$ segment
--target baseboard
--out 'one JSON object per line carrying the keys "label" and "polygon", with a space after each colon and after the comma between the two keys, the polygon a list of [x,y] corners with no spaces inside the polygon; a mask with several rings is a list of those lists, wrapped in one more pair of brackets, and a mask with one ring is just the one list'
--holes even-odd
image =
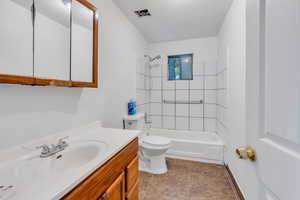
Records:
{"label": "baseboard", "polygon": [[241,200],[245,200],[245,198],[242,192],[241,191],[241,190],[238,184],[237,183],[237,182],[234,177],[228,165],[225,165],[225,167],[227,171],[233,185],[234,186],[237,193],[238,198]]}
{"label": "baseboard", "polygon": [[215,160],[206,159],[202,158],[189,156],[185,155],[181,155],[177,153],[175,154],[170,153],[166,153],[166,157],[169,158],[177,159],[182,160],[196,161],[199,162],[213,164],[224,165],[223,161]]}

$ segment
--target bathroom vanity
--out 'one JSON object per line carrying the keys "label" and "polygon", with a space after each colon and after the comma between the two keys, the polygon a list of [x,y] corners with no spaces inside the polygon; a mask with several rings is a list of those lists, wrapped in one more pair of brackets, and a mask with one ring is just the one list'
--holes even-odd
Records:
{"label": "bathroom vanity", "polygon": [[[28,143],[20,145],[4,151],[0,151],[0,186],[3,188],[8,188],[5,193],[0,191],[0,199],[19,200],[29,199],[32,200],[116,200],[138,200],[138,182],[139,178],[138,165],[138,138],[139,132],[135,131],[105,128],[100,127],[96,122],[85,126],[69,130]],[[56,145],[65,144],[65,149],[46,157],[43,150],[35,148],[39,145],[52,147]]]}
{"label": "bathroom vanity", "polygon": [[125,200],[138,200],[138,159],[137,155],[138,149],[138,140],[136,139],[128,145],[116,155],[86,179],[82,182],[74,189],[72,191],[62,198],[62,200]]}

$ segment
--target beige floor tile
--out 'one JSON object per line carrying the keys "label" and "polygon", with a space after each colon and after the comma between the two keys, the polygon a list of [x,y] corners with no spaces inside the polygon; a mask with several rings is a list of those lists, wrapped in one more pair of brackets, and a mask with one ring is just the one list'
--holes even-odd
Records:
{"label": "beige floor tile", "polygon": [[237,200],[234,189],[228,179],[224,166],[220,165],[209,164],[190,161],[171,159],[167,159],[168,169],[169,169],[167,173],[162,175],[154,175],[141,172],[140,175],[140,200]]}

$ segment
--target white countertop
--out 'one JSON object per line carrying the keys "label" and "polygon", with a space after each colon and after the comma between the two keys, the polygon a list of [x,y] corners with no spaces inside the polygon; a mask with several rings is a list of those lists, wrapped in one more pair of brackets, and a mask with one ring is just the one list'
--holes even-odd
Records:
{"label": "white countertop", "polygon": [[[96,124],[90,124],[90,125],[66,131],[57,135],[45,138],[17,147],[1,152],[0,153],[0,184],[5,186],[12,185],[13,196],[7,199],[12,200],[56,200],[61,198],[98,168],[102,166],[107,161],[132,141],[139,135],[139,131],[103,128]],[[98,142],[103,143],[101,153],[87,163],[76,168],[68,169],[68,166],[64,166],[56,167],[56,170],[49,170],[52,161],[55,160],[57,155],[47,158],[39,158],[40,150],[35,150],[34,147],[43,144],[47,144],[56,143],[58,138],[64,137],[65,136],[70,136],[66,140],[69,145],[65,150],[59,153],[64,157],[64,151],[68,152],[68,148],[72,149],[72,145],[77,143],[84,144],[84,142],[89,142],[92,144]]]}

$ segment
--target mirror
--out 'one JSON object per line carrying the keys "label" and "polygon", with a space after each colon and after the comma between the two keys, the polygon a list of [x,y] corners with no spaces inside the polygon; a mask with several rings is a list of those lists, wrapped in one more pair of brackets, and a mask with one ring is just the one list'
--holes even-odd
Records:
{"label": "mirror", "polygon": [[71,0],[36,0],[35,3],[36,13],[35,17],[34,34],[35,41],[34,42],[34,77],[39,78],[61,80],[70,80],[70,47],[71,49],[70,40],[71,35],[70,32],[71,4]]}
{"label": "mirror", "polygon": [[0,69],[0,74],[13,75],[33,77],[33,28],[31,8],[34,0],[1,0],[0,3]]}
{"label": "mirror", "polygon": [[89,83],[93,82],[93,40],[94,16],[94,12],[90,9],[77,1],[72,1],[72,49],[71,64],[72,62],[71,79],[72,81],[83,82],[87,82]]}

